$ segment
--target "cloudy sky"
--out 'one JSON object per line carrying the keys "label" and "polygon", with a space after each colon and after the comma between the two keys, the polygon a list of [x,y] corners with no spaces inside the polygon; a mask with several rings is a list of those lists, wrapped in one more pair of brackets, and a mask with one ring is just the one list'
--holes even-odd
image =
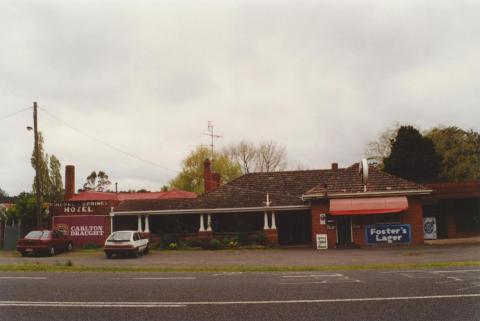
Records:
{"label": "cloudy sky", "polygon": [[[216,131],[224,137],[217,142],[217,148],[243,140],[253,141],[272,140],[285,146],[291,167],[326,168],[333,161],[345,166],[357,161],[363,156],[367,143],[397,122],[416,125],[425,130],[439,124],[454,125],[467,129],[480,130],[480,2],[476,1],[199,1],[47,1],[2,0],[0,6],[0,187],[12,195],[31,188],[34,173],[29,160],[33,145],[33,135],[24,128],[32,123],[31,109],[5,119],[5,116],[29,107],[36,100],[39,105],[39,127],[44,134],[46,152],[55,154],[63,164],[76,164],[78,189],[92,170],[105,170],[120,189],[141,188],[157,190],[175,176],[181,161],[196,145],[208,144],[207,121],[212,121]],[[157,165],[152,165],[132,158],[103,144],[99,140]]]}

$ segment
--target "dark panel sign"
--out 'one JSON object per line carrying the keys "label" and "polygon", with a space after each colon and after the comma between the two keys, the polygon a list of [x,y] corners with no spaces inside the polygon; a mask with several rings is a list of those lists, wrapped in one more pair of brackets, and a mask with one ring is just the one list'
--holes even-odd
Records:
{"label": "dark panel sign", "polygon": [[111,207],[115,205],[111,202],[105,201],[73,201],[71,202],[67,202],[55,203],[50,206],[49,210],[52,216],[61,215],[107,215],[111,212]]}
{"label": "dark panel sign", "polygon": [[385,244],[394,243],[407,243],[411,242],[411,224],[390,224],[386,225],[384,224],[378,225],[366,225],[366,239],[369,244],[376,244],[387,243]]}
{"label": "dark panel sign", "polygon": [[110,234],[110,217],[94,215],[79,215],[77,216],[57,216],[53,217],[53,229],[60,230],[72,238],[75,247],[89,243],[96,244],[102,247],[107,236]]}

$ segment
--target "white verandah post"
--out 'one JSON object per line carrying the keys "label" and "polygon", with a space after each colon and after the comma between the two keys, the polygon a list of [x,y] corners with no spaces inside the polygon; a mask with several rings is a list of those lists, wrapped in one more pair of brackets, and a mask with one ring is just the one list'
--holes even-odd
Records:
{"label": "white verandah post", "polygon": [[271,223],[272,223],[271,229],[277,229],[276,224],[276,214],[273,210],[272,213],[272,219]]}
{"label": "white verandah post", "polygon": [[146,233],[150,233],[149,226],[149,215],[145,215],[145,228],[144,232]]}
{"label": "white verandah post", "polygon": [[138,219],[137,230],[138,232],[142,232],[142,226],[141,217],[142,216],[138,215]]}
{"label": "white verandah post", "polygon": [[207,231],[212,231],[212,226],[211,228],[212,223],[211,218],[211,214],[208,214],[207,219]]}
{"label": "white verandah post", "polygon": [[204,219],[203,214],[199,214],[200,218],[200,225],[199,232],[203,232],[205,231],[204,224]]}
{"label": "white verandah post", "polygon": [[267,212],[264,212],[264,225],[263,229],[265,230],[269,229],[268,222],[268,216]]}

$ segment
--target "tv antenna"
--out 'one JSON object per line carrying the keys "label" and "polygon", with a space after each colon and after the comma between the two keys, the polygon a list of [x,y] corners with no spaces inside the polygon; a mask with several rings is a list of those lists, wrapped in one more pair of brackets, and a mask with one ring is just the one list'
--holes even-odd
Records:
{"label": "tv antenna", "polygon": [[208,133],[203,133],[203,134],[211,137],[211,145],[210,143],[211,151],[211,160],[212,166],[213,168],[214,158],[214,138],[223,138],[221,137],[223,136],[214,134],[214,127],[211,121],[208,121]]}

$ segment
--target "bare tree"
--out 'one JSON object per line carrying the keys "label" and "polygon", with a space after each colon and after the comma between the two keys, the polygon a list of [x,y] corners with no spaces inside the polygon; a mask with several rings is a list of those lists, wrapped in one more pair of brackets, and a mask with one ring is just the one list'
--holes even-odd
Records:
{"label": "bare tree", "polygon": [[103,171],[99,171],[98,174],[94,171],[92,171],[92,173],[87,177],[87,181],[84,185],[83,187],[84,191],[92,190],[95,191],[101,191],[101,192],[105,191],[108,186],[111,185],[111,181],[109,180],[109,176]]}
{"label": "bare tree", "polygon": [[267,172],[280,171],[285,169],[287,165],[286,158],[286,152],[284,146],[280,146],[272,141],[260,143],[257,149],[256,166],[256,171],[263,172]]}
{"label": "bare tree", "polygon": [[395,137],[401,125],[397,122],[390,128],[385,129],[379,136],[377,140],[368,143],[365,153],[366,158],[373,162],[383,168],[383,160],[390,155],[391,149],[391,145],[392,141]]}
{"label": "bare tree", "polygon": [[252,172],[255,170],[257,154],[257,150],[255,146],[252,142],[242,141],[236,145],[231,145],[226,148],[226,151],[232,160],[233,160],[239,164],[244,174]]}

